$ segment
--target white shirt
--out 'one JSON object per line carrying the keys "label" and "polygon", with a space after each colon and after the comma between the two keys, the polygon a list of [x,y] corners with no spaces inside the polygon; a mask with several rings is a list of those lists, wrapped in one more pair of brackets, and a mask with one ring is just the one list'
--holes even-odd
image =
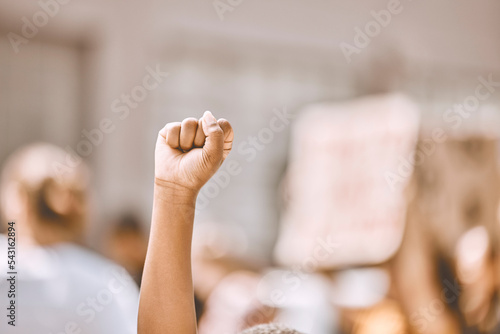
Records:
{"label": "white shirt", "polygon": [[7,264],[7,238],[0,234],[0,333],[47,334],[87,334],[114,333],[121,334],[136,333],[139,294],[136,284],[124,269],[110,261],[90,251],[76,245],[65,243],[49,246],[25,249],[17,247],[15,297],[15,327],[9,325],[8,308],[13,299],[8,296],[11,285],[8,280],[12,275],[7,274],[10,270]]}

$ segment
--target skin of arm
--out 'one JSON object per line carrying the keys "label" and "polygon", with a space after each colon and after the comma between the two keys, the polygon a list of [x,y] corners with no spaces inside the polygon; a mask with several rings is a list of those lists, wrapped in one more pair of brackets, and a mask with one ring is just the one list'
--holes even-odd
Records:
{"label": "skin of arm", "polygon": [[155,176],[154,197],[150,238],[141,288],[138,322],[138,334],[193,334],[197,332],[191,264],[191,245],[196,199],[199,190],[216,172],[231,150],[233,138],[233,131],[228,121],[224,119],[216,120],[210,112],[206,112],[201,119],[188,118],[181,122],[169,123],[159,133],[155,151]]}

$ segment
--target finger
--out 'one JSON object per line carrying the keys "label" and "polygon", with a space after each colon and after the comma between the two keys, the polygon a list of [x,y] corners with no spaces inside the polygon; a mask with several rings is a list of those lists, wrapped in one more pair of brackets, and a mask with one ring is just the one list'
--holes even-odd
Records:
{"label": "finger", "polygon": [[203,131],[202,118],[200,118],[199,122],[198,120],[198,125],[194,140],[194,146],[197,147],[203,147],[203,146],[205,142],[205,134]]}
{"label": "finger", "polygon": [[202,149],[205,151],[210,162],[218,168],[222,159],[223,154],[224,138],[224,134],[222,130],[214,116],[208,110],[203,114],[202,123],[203,130],[206,136],[205,144]]}
{"label": "finger", "polygon": [[159,136],[164,137],[162,138],[166,140],[167,132],[168,127],[169,123],[165,125],[159,132]]}
{"label": "finger", "polygon": [[232,144],[234,139],[234,133],[231,125],[226,119],[220,118],[218,121],[219,126],[220,126],[224,133],[223,157],[224,160],[229,154],[232,148]]}
{"label": "finger", "polygon": [[179,148],[179,138],[181,127],[181,123],[179,122],[175,122],[167,124],[167,128],[166,130],[167,134],[166,139],[168,145],[172,148]]}
{"label": "finger", "polygon": [[167,125],[169,124],[167,124],[159,131],[157,140],[156,145],[157,146],[161,145],[165,145],[166,143],[167,129]]}
{"label": "finger", "polygon": [[183,120],[181,124],[179,140],[180,144],[180,148],[185,151],[190,150],[193,146],[193,142],[197,131],[198,121],[197,119],[193,118],[187,118]]}

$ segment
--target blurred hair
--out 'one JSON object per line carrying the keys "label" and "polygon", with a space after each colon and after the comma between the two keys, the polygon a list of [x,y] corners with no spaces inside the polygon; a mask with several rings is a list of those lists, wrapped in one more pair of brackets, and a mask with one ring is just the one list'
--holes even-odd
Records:
{"label": "blurred hair", "polygon": [[282,325],[273,323],[271,324],[266,324],[260,325],[247,329],[240,333],[241,334],[303,334],[295,330],[291,329],[290,329]]}
{"label": "blurred hair", "polygon": [[139,234],[143,233],[141,223],[138,217],[134,213],[130,212],[127,212],[118,217],[117,221],[114,227],[114,233],[118,234],[123,233],[135,233]]}
{"label": "blurred hair", "polygon": [[[30,213],[31,221],[26,223],[26,228],[30,228],[35,241],[41,244],[49,244],[57,242],[79,242],[83,237],[86,214],[86,201],[87,173],[86,168],[81,162],[75,167],[69,167],[64,164],[67,155],[65,151],[58,147],[45,143],[36,143],[18,149],[5,161],[0,180],[0,193],[2,200],[2,211],[9,212],[8,203],[9,197],[14,196],[15,190],[23,194],[25,206],[22,208]],[[8,219],[17,219],[17,217],[4,217]]]}

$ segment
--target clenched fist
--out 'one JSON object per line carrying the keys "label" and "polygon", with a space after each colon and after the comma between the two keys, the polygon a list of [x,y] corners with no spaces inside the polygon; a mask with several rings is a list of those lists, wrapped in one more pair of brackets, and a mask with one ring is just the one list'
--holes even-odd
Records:
{"label": "clenched fist", "polygon": [[168,123],[159,133],[156,145],[155,156],[155,184],[179,191],[186,190],[197,194],[203,185],[213,176],[229,153],[231,149],[234,135],[230,123],[224,119],[216,120],[210,111],[206,111],[201,119],[187,118],[180,122]]}

